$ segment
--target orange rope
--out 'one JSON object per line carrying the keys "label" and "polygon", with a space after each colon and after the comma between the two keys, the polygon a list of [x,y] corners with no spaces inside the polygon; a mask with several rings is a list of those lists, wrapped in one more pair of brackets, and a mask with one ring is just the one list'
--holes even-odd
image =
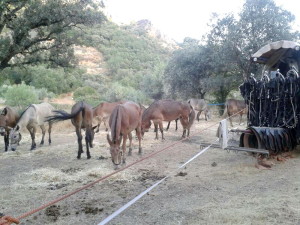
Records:
{"label": "orange rope", "polygon": [[[143,161],[160,153],[180,143],[185,140],[195,136],[212,127],[218,124],[219,124],[219,122],[209,126],[197,133],[188,137],[184,138],[179,141],[177,141],[170,145],[141,159],[134,162],[109,174],[90,183],[74,191],[60,197],[41,206],[35,209],[21,215],[16,218],[20,220],[29,216],[48,207],[69,197],[77,193],[94,185],[97,183],[106,179],[117,173],[118,173],[134,165]],[[239,113],[244,110],[244,109],[226,118],[227,119]],[[0,222],[0,225],[10,225],[8,224],[1,224]]]}
{"label": "orange rope", "polygon": [[21,222],[17,219],[9,216],[2,216],[4,217],[0,217],[0,225],[11,225],[13,223],[18,224]]}

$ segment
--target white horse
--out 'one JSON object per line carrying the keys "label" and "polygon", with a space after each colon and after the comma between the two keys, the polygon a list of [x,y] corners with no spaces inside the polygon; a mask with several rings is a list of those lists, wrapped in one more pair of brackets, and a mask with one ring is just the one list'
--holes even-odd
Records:
{"label": "white horse", "polygon": [[[40,145],[44,145],[44,138],[46,131],[45,126],[46,120],[48,117],[53,115],[53,113],[54,107],[48,103],[42,103],[40,104],[31,104],[22,114],[15,127],[11,130],[10,135],[11,150],[14,151],[16,150],[18,143],[19,138],[20,140],[20,132],[23,127],[26,127],[30,133],[32,141],[31,150],[35,149],[36,148],[35,137],[37,126],[41,126],[40,127],[42,131],[42,139]],[[48,122],[49,124],[48,132],[49,134],[49,144],[51,144],[51,134],[52,122]]]}

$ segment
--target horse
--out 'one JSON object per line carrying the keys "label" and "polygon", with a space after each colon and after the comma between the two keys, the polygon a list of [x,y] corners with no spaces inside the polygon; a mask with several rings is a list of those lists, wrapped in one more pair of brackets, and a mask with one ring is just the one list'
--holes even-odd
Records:
{"label": "horse", "polygon": [[[54,107],[48,103],[43,103],[39,104],[32,104],[29,106],[27,108],[20,116],[19,120],[11,131],[9,137],[10,135],[11,150],[15,152],[17,145],[20,140],[21,136],[20,132],[23,127],[27,128],[31,136],[32,142],[30,151],[36,148],[35,137],[37,126],[41,126],[40,127],[42,131],[42,138],[40,144],[41,145],[45,144],[44,143],[44,137],[46,132],[45,125],[47,117],[48,117],[54,114],[53,113]],[[52,124],[50,121],[48,130],[49,136],[48,142],[51,144],[51,134]]]}
{"label": "horse", "polygon": [[142,135],[150,129],[151,123],[151,119],[153,122],[155,127],[156,135],[155,139],[158,139],[158,125],[162,135],[162,140],[164,140],[163,125],[162,121],[169,121],[176,120],[178,117],[183,127],[183,131],[182,138],[186,138],[186,132],[189,137],[189,131],[195,117],[195,113],[192,107],[186,102],[180,102],[173,100],[157,100],[152,103],[144,112],[142,118]]}
{"label": "horse", "polygon": [[92,122],[94,117],[93,110],[92,106],[82,101],[78,102],[72,106],[71,112],[70,114],[62,110],[56,110],[54,111],[55,115],[52,116],[47,119],[47,121],[56,122],[72,119],[71,120],[72,123],[75,128],[77,137],[78,145],[78,152],[77,159],[80,159],[83,152],[82,139],[83,137],[81,133],[81,129],[85,129],[85,133],[86,149],[87,159],[91,158],[90,152],[88,147],[93,148],[93,144],[94,134],[96,133],[95,130],[97,126],[92,127]]}
{"label": "horse", "polygon": [[188,103],[192,106],[194,110],[198,111],[197,115],[196,117],[198,121],[200,120],[200,116],[202,112],[204,112],[205,118],[206,121],[211,118],[211,114],[207,104],[205,100],[204,99],[200,99],[192,98],[188,100]]}
{"label": "horse", "polygon": [[93,108],[94,113],[94,117],[97,119],[98,123],[98,131],[100,126],[100,125],[102,121],[103,121],[105,128],[106,132],[108,129],[108,127],[106,123],[107,120],[110,116],[113,110],[117,105],[125,103],[127,101],[119,101],[117,102],[111,102],[113,103],[105,102],[101,103],[97,106]]}
{"label": "horse", "polygon": [[239,125],[241,124],[242,120],[243,113],[247,115],[248,111],[248,109],[247,105],[246,105],[244,100],[228,99],[225,103],[225,109],[223,115],[223,117],[228,116],[232,127],[233,125],[231,116],[237,113],[240,115],[240,120]]}
{"label": "horse", "polygon": [[[130,142],[129,145],[129,155],[131,155],[132,150],[131,145],[132,147],[132,137],[131,132],[135,129],[139,142],[139,154],[143,153],[142,152],[141,143],[141,128],[142,108],[137,104],[129,101],[122,104],[117,105],[113,111],[109,119],[109,124],[111,131],[111,137],[107,133],[107,140],[110,146],[110,151],[113,164],[117,167],[121,162],[126,163],[126,156],[125,158],[127,136]],[[123,139],[122,147],[122,151],[120,151],[120,147],[122,139]]]}
{"label": "horse", "polygon": [[[0,135],[3,136],[4,136],[5,150],[6,151],[8,150],[9,144],[9,133],[13,126],[14,127],[15,127],[20,117],[19,113],[14,109],[8,106],[6,106],[2,111],[0,115]],[[21,134],[19,137],[18,143],[19,143],[21,139]]]}

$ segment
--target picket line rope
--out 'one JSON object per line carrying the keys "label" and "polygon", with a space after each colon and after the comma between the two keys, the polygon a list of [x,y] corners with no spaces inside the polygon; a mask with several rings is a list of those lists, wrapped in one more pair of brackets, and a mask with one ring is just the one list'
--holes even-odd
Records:
{"label": "picket line rope", "polygon": [[[77,189],[74,191],[64,195],[45,204],[37,208],[27,212],[17,217],[15,218],[19,220],[20,220],[25,218],[52,205],[65,199],[83,190],[95,185],[95,184],[108,178],[114,175],[115,174],[120,172],[134,165],[154,156],[182,142],[183,141],[195,136],[212,127],[219,124],[219,122],[218,122],[214,124],[213,124],[190,136],[177,141],[170,145],[163,148],[162,149],[136,161],[107,175],[81,187],[82,188]],[[224,119],[226,119],[226,120],[236,115],[244,110],[245,109],[243,109],[238,112]]]}
{"label": "picket line rope", "polygon": [[[130,201],[106,218],[97,225],[103,225],[107,223],[117,216],[132,205],[140,199],[146,194],[150,192],[150,191],[161,183],[165,180],[171,176],[171,174],[169,174],[157,182]],[[177,168],[177,170],[182,168],[199,156],[202,154],[212,146],[210,145],[208,146],[199,152],[186,162],[184,164]]]}

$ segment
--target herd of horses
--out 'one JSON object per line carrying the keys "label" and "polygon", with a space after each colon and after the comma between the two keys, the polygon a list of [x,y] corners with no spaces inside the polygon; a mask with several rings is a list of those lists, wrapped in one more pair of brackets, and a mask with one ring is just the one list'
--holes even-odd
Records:
{"label": "herd of horses", "polygon": [[[145,132],[149,131],[152,123],[154,124],[154,130],[156,134],[155,139],[158,139],[158,130],[160,130],[161,138],[164,139],[163,121],[176,121],[176,130],[178,119],[183,127],[182,139],[188,137],[192,126],[195,116],[199,122],[200,113],[204,112],[206,120],[210,118],[210,111],[206,102],[202,99],[191,99],[187,101],[163,100],[156,100],[147,108],[134,102],[128,101],[122,101],[110,103],[104,102],[95,107],[93,107],[82,101],[73,105],[70,113],[63,110],[55,110],[53,106],[49,103],[33,104],[26,108],[23,113],[19,115],[12,107],[6,106],[2,111],[0,115],[0,134],[4,136],[5,150],[6,152],[10,146],[12,151],[15,151],[21,140],[21,130],[26,127],[32,137],[31,150],[36,148],[35,136],[38,125],[42,131],[42,137],[40,145],[44,145],[44,139],[46,132],[45,124],[48,123],[49,144],[51,144],[51,130],[53,123],[66,120],[70,120],[75,128],[78,142],[78,153],[77,158],[80,159],[83,152],[83,148],[82,139],[83,139],[82,130],[85,130],[85,139],[87,159],[91,158],[89,149],[93,147],[94,134],[98,132],[103,121],[106,130],[110,129],[110,134],[107,134],[107,140],[110,146],[110,151],[113,164],[117,166],[122,163],[125,163],[126,158],[125,156],[127,139],[129,139],[129,150],[128,154],[130,155],[132,151],[132,132],[135,131],[139,144],[139,155],[142,151],[141,143]],[[242,101],[230,99],[226,101],[224,114],[230,116],[239,111],[240,117],[248,111],[241,111],[245,106]],[[97,125],[93,126],[93,121],[97,121]],[[198,111],[197,117],[195,111]]]}

